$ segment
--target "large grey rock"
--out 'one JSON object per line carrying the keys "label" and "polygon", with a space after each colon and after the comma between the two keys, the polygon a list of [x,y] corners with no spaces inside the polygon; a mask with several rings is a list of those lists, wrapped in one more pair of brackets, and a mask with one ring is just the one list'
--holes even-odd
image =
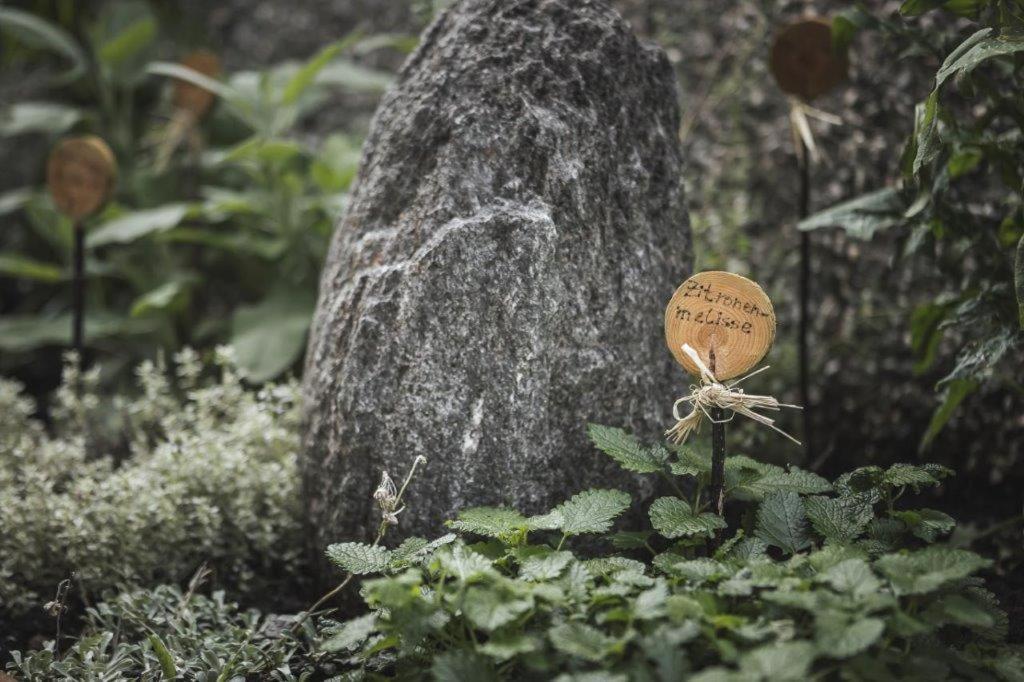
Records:
{"label": "large grey rock", "polygon": [[653,437],[666,427],[671,399],[685,379],[663,345],[662,314],[669,296],[691,268],[690,235],[681,186],[677,97],[672,71],[659,48],[641,45],[607,3],[589,0],[466,0],[443,13],[427,32],[378,111],[363,153],[360,175],[348,212],[337,230],[323,275],[305,371],[308,423],[305,438],[304,481],[317,548],[336,540],[371,537],[380,519],[370,499],[384,469],[398,479],[419,454],[430,461],[409,490],[398,533],[436,535],[443,521],[467,505],[507,503],[530,513],[541,511],[590,485],[638,489],[639,485],[586,443],[585,422],[620,424]]}

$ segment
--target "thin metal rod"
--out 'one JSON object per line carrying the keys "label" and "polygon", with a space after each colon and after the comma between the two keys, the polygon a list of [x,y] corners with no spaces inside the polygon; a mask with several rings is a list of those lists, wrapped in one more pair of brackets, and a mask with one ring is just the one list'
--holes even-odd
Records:
{"label": "thin metal rod", "polygon": [[[712,462],[710,482],[710,498],[717,514],[722,515],[724,508],[724,462],[726,454],[725,447],[725,440],[726,426],[723,408],[712,408],[710,412],[712,423]],[[709,369],[714,375],[716,362],[714,348],[709,349]]]}
{"label": "thin metal rod", "polygon": [[[803,436],[806,460],[814,461],[814,440],[809,381],[809,332],[811,268],[811,239],[809,231],[802,231],[800,237],[799,315],[799,335],[798,339],[799,361],[800,400],[803,408]],[[797,153],[800,172],[799,205],[799,216],[801,220],[809,216],[810,202],[810,164],[809,151],[799,137]]]}
{"label": "thin metal rod", "polygon": [[77,355],[80,365],[84,364],[84,313],[85,301],[84,248],[84,231],[81,224],[75,224],[74,229],[72,299],[72,345]]}

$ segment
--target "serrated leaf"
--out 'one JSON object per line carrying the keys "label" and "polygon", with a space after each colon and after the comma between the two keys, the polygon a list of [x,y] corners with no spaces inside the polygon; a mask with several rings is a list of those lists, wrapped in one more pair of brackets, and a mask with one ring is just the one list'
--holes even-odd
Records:
{"label": "serrated leaf", "polygon": [[566,551],[557,551],[542,557],[538,556],[531,557],[524,561],[520,569],[520,578],[529,581],[541,581],[552,580],[558,577],[565,569],[573,559],[573,555]]}
{"label": "serrated leaf", "polygon": [[519,616],[532,608],[532,602],[525,599],[513,599],[491,588],[471,587],[466,592],[466,597],[463,606],[463,611],[467,619],[475,626],[488,632],[495,630],[513,621]]}
{"label": "serrated leaf", "polygon": [[424,558],[440,547],[451,543],[458,539],[456,535],[450,533],[429,542],[419,537],[411,537],[407,539],[391,552],[391,568],[397,568]]}
{"label": "serrated leaf", "polygon": [[903,522],[911,531],[913,535],[927,542],[933,542],[938,536],[951,532],[956,525],[955,519],[940,511],[931,509],[896,511],[892,515]]}
{"label": "serrated leaf", "polygon": [[371,612],[348,621],[332,633],[331,637],[325,641],[321,647],[324,651],[333,652],[348,651],[363,643],[370,634],[374,632],[378,617],[376,612]]}
{"label": "serrated leaf", "polygon": [[862,533],[874,516],[873,509],[866,496],[860,495],[853,495],[836,498],[824,497],[809,497],[804,500],[804,505],[807,516],[816,532],[829,541],[843,544],[850,543]]}
{"label": "serrated leaf", "polygon": [[464,545],[457,544],[444,549],[438,553],[442,569],[452,576],[464,582],[470,581],[493,572],[492,562],[483,555],[473,551]]}
{"label": "serrated leaf", "polygon": [[705,512],[698,515],[694,514],[689,504],[685,501],[676,497],[661,497],[653,502],[648,512],[653,526],[662,536],[671,539],[701,534],[709,536],[713,535],[715,530],[725,528],[727,524],[723,518],[715,514]]}
{"label": "serrated leaf", "polygon": [[919,551],[902,554],[889,554],[881,557],[875,561],[876,567],[889,578],[898,594],[921,594],[933,591],[953,580],[962,579],[983,568],[989,566],[991,562],[970,551],[938,546],[932,546]]}
{"label": "serrated leaf", "polygon": [[817,494],[832,491],[832,485],[824,478],[811,472],[806,471],[794,466],[787,471],[783,470],[769,472],[746,486],[757,493],[762,495],[772,492],[792,491],[801,494]]}
{"label": "serrated leaf", "polygon": [[548,632],[548,636],[553,646],[563,653],[595,662],[601,661],[610,651],[615,641],[593,627],[584,623],[576,622],[570,622],[550,628]]}
{"label": "serrated leaf", "polygon": [[758,510],[755,535],[767,543],[777,547],[788,553],[794,554],[810,545],[810,539],[807,534],[807,520],[803,504],[799,495],[793,491],[766,495]]}
{"label": "serrated leaf", "polygon": [[938,615],[945,624],[947,622],[969,627],[987,628],[992,626],[995,621],[991,612],[986,606],[960,594],[949,594],[943,596],[928,609],[933,617]]}
{"label": "serrated leaf", "polygon": [[325,552],[329,560],[343,570],[357,575],[361,575],[384,572],[388,569],[390,562],[390,552],[382,546],[355,542],[330,544]]}
{"label": "serrated leaf", "polygon": [[743,654],[739,661],[741,671],[750,675],[756,675],[757,679],[774,680],[805,680],[816,653],[812,644],[800,641],[769,645],[760,647]]}
{"label": "serrated leaf", "polygon": [[600,450],[620,464],[624,469],[638,473],[651,473],[662,471],[668,456],[667,451],[660,447],[648,450],[642,446],[637,438],[621,429],[595,424],[590,424],[587,430],[588,436],[593,444]]}
{"label": "serrated leaf", "polygon": [[517,655],[530,653],[539,649],[539,643],[536,638],[521,634],[515,634],[503,633],[489,638],[487,642],[479,646],[477,650],[500,662],[508,660]]}
{"label": "serrated leaf", "polygon": [[525,517],[515,510],[504,507],[476,507],[460,511],[457,520],[449,522],[449,526],[457,530],[500,539],[506,538],[525,529],[527,521]]}
{"label": "serrated leaf", "polygon": [[889,485],[896,486],[913,485],[911,486],[933,485],[938,484],[938,480],[922,467],[906,464],[894,464],[887,470],[883,476],[883,481]]}
{"label": "serrated leaf", "polygon": [[575,535],[587,533],[602,533],[610,529],[613,520],[624,512],[630,506],[630,496],[624,492],[612,489],[593,489],[577,494],[554,510],[561,516],[560,528],[566,535]]}
{"label": "serrated leaf", "polygon": [[817,642],[819,651],[832,658],[847,658],[865,650],[877,641],[885,629],[885,622],[877,618],[866,618],[850,621],[845,615],[833,614],[820,614],[816,620]]}
{"label": "serrated leaf", "polygon": [[843,560],[822,573],[819,578],[828,584],[836,591],[858,596],[874,593],[882,584],[874,574],[866,561],[856,558]]}

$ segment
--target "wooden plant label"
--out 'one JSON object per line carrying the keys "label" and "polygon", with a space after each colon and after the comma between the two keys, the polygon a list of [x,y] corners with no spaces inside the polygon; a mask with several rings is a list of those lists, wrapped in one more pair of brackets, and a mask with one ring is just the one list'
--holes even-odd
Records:
{"label": "wooden plant label", "polygon": [[89,135],[65,139],[60,142],[51,153],[47,167],[47,184],[56,206],[64,214],[76,221],[96,212],[106,203],[112,193],[116,177],[116,161],[113,153],[104,141],[98,137]]}
{"label": "wooden plant label", "polygon": [[788,25],[778,34],[772,46],[770,58],[770,69],[780,88],[785,92],[809,101],[835,87],[847,77],[848,61],[845,55],[833,49],[830,22],[820,18],[808,18]]}
{"label": "wooden plant label", "polygon": [[[190,112],[198,119],[207,113],[215,101],[215,94],[206,89],[184,80],[174,78],[174,87],[172,97],[172,102],[176,108]],[[205,50],[197,50],[185,56],[180,64],[210,78],[215,78],[221,74],[221,62],[218,56],[212,52]]]}
{"label": "wooden plant label", "polygon": [[694,275],[685,281],[675,292],[666,308],[665,319],[666,342],[677,361],[690,373],[699,376],[699,371],[695,364],[683,351],[682,344],[689,344],[698,354],[703,362],[710,367],[710,350],[715,350],[714,373],[718,381],[725,381],[750,371],[766,354],[775,339],[776,319],[771,302],[760,286],[745,277],[724,271],[705,271]]}

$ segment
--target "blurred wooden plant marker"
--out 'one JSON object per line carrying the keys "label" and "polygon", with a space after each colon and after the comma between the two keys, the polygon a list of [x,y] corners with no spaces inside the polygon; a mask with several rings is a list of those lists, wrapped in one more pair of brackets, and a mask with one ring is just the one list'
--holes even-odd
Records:
{"label": "blurred wooden plant marker", "polygon": [[[179,78],[175,78],[172,96],[172,103],[177,110],[189,113],[197,120],[206,115],[216,100],[216,95],[209,90]],[[221,62],[218,56],[209,50],[196,50],[183,58],[179,64],[209,78],[216,78],[221,74],[222,68]]]}
{"label": "blurred wooden plant marker", "polygon": [[[818,158],[818,152],[808,119],[810,117],[831,124],[841,124],[840,118],[809,106],[811,100],[833,89],[846,79],[849,65],[845,50],[839,50],[833,45],[831,21],[818,17],[810,17],[787,25],[777,35],[771,49],[770,69],[780,89],[789,95],[791,123],[800,175],[799,218],[804,219],[810,212],[810,167]],[[805,408],[803,429],[807,455],[813,457],[814,443],[809,391],[809,293],[811,272],[810,235],[806,231],[801,233],[799,294],[800,310],[798,339],[800,374],[800,399]]]}
{"label": "blurred wooden plant marker", "polygon": [[[167,169],[174,151],[186,142],[193,161],[198,159],[202,146],[198,124],[210,111],[216,100],[216,94],[208,89],[182,78],[173,78],[172,83],[171,102],[174,110],[170,122],[157,136],[158,141],[155,167],[159,170]],[[180,61],[180,65],[206,78],[215,79],[220,76],[222,69],[220,58],[213,52],[201,49],[188,54]]]}
{"label": "blurred wooden plant marker", "polygon": [[[775,421],[756,410],[778,411],[781,407],[796,407],[781,404],[773,397],[747,394],[736,386],[744,379],[768,367],[757,370],[729,383],[721,383],[749,372],[761,361],[773,344],[777,320],[770,300],[757,283],[731,272],[708,271],[693,275],[676,290],[665,311],[665,332],[667,345],[675,358],[685,370],[698,378],[699,384],[691,386],[691,393],[676,401],[672,411],[677,423],[665,434],[677,443],[683,443],[690,434],[696,432],[705,418],[712,423],[711,499],[718,514],[723,512],[724,500],[725,426],[737,413],[792,438],[773,425]],[[680,415],[680,406],[690,406],[689,414]]]}
{"label": "blurred wooden plant marker", "polygon": [[112,194],[116,179],[116,161],[113,153],[102,139],[91,135],[64,139],[52,150],[47,167],[47,182],[49,191],[58,210],[73,220],[74,228],[72,298],[72,344],[81,363],[83,358],[84,312],[84,219],[100,210]]}

